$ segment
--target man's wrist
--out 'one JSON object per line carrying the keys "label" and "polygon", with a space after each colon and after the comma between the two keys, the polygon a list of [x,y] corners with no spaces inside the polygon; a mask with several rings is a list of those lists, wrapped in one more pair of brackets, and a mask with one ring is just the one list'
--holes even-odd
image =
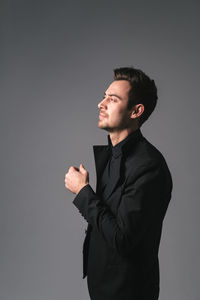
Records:
{"label": "man's wrist", "polygon": [[90,184],[88,183],[90,182],[86,183],[83,185],[81,185],[81,186],[77,192],[76,193],[77,196],[81,190],[87,185]]}

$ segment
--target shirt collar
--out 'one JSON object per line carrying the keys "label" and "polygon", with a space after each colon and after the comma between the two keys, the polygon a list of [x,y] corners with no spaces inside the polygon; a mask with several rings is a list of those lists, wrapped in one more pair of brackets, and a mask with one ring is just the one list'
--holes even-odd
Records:
{"label": "shirt collar", "polygon": [[112,155],[116,158],[121,155],[125,153],[131,148],[132,148],[133,144],[137,139],[138,138],[143,135],[142,134],[140,128],[137,129],[129,134],[127,137],[120,142],[114,146],[112,144],[110,137],[110,135],[106,136],[108,137],[108,144],[112,151]]}

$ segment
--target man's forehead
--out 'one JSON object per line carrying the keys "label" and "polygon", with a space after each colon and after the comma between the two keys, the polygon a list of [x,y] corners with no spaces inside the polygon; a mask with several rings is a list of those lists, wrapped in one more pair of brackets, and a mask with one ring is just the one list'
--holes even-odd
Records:
{"label": "man's forehead", "polygon": [[112,82],[111,82],[106,91],[107,92],[116,92],[125,93],[129,91],[131,87],[129,82],[126,80],[116,80]]}

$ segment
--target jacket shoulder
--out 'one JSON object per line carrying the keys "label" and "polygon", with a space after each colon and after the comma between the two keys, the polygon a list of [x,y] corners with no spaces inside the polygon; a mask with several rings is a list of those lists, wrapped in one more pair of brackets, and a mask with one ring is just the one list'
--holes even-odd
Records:
{"label": "jacket shoulder", "polygon": [[147,171],[153,169],[160,169],[161,173],[162,171],[166,173],[171,177],[171,173],[170,172],[166,161],[163,155],[159,149],[157,148],[143,136],[138,142],[135,146],[130,152],[126,162],[127,169],[129,169],[129,174],[134,174],[139,173],[142,171],[140,170]]}

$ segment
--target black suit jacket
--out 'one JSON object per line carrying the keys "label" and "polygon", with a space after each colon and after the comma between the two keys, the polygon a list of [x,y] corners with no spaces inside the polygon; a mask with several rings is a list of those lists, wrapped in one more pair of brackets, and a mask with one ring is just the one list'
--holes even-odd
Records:
{"label": "black suit jacket", "polygon": [[116,175],[112,180],[106,196],[102,198],[99,184],[101,176],[109,157],[109,149],[108,145],[100,146],[93,146],[97,176],[97,188],[95,193],[89,184],[82,188],[75,198],[73,202],[88,223],[88,227],[86,231],[86,235],[83,246],[83,279],[87,274],[87,281],[90,296],[92,300],[157,300],[159,293],[159,269],[158,252],[161,234],[163,220],[171,197],[172,185],[172,180],[171,175],[163,155],[144,137],[139,128],[130,140],[123,148],[123,155],[116,169]]}

